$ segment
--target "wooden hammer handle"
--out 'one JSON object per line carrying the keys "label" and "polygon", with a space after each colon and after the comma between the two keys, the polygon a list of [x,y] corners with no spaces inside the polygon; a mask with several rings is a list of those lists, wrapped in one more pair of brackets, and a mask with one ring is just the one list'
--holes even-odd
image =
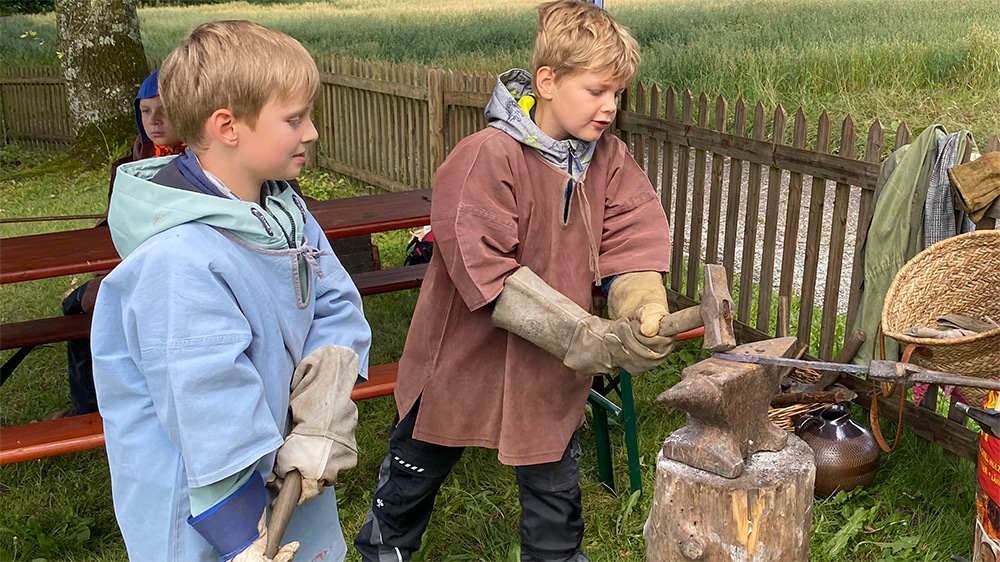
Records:
{"label": "wooden hammer handle", "polygon": [[674,336],[678,334],[704,326],[704,323],[701,316],[700,306],[693,306],[678,311],[667,314],[661,321],[659,331],[659,335],[664,336]]}
{"label": "wooden hammer handle", "polygon": [[301,475],[298,470],[293,469],[286,474],[282,487],[275,501],[267,531],[267,539],[265,555],[268,559],[273,559],[281,545],[281,541],[290,519],[301,493]]}

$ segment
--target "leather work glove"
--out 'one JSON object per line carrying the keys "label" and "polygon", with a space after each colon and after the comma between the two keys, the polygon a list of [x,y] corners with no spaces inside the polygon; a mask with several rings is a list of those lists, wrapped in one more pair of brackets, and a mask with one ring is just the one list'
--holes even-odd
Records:
{"label": "leather work glove", "polygon": [[504,287],[495,303],[491,319],[495,326],[508,330],[562,359],[564,365],[578,372],[592,375],[611,373],[615,366],[620,366],[633,373],[643,372],[662,363],[672,347],[673,339],[660,337],[648,338],[634,332],[630,319],[607,320],[591,314],[564,295],[555,290],[527,267],[522,266],[505,280]]}
{"label": "leather work glove", "polygon": [[635,329],[638,323],[633,320],[620,319],[613,322],[613,333],[620,347],[615,347],[609,343],[613,362],[632,374],[638,374],[653,369],[664,362],[673,349],[674,337],[660,336],[647,337]]}
{"label": "leather work glove", "polygon": [[608,315],[613,320],[624,318],[637,321],[640,325],[640,333],[648,338],[657,335],[661,321],[668,313],[666,291],[662,276],[659,272],[645,271],[619,275],[612,283],[608,292]]}
{"label": "leather work glove", "polygon": [[252,543],[245,549],[230,559],[230,562],[291,562],[300,545],[299,541],[293,541],[280,547],[274,558],[269,558],[265,556],[267,541],[267,531],[265,522],[266,514],[263,513],[258,525],[259,538]]}
{"label": "leather work glove", "polygon": [[296,468],[302,475],[302,489],[298,505],[320,494],[325,486],[334,484],[340,471],[352,468],[357,464],[357,445],[354,433],[358,419],[357,407],[350,396],[359,372],[357,355],[351,348],[330,345],[321,347],[311,353],[298,364],[292,378],[289,407],[292,415],[292,429],[277,453],[271,485],[280,490],[285,474]]}
{"label": "leather work glove", "polygon": [[615,279],[608,291],[608,314],[614,320],[627,319],[632,326],[631,334],[627,334],[616,329],[626,348],[637,357],[642,357],[649,361],[663,360],[673,350],[675,337],[658,335],[661,321],[669,314],[665,287],[662,276],[659,272],[645,271],[622,274]]}

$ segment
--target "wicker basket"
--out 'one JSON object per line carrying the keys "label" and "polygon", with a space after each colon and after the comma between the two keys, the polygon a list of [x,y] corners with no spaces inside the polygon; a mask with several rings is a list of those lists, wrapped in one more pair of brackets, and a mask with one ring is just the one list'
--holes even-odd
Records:
{"label": "wicker basket", "polygon": [[[904,345],[915,344],[919,346],[911,360],[915,364],[931,369],[967,376],[1000,379],[1000,328],[972,335],[945,339],[913,337],[902,333],[909,327],[937,328],[936,319],[948,313],[956,313],[1000,323],[1000,230],[980,230],[952,237],[934,244],[916,255],[898,271],[886,295],[881,320],[883,332]],[[978,405],[987,392],[980,389],[960,388],[964,395]]]}

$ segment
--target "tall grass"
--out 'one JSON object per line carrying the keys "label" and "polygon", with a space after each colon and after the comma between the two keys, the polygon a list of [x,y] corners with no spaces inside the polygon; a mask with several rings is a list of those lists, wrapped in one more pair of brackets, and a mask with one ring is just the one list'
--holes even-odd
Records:
{"label": "tall grass", "polygon": [[[638,78],[664,86],[762,103],[772,108],[779,103],[791,111],[801,107],[815,119],[824,108],[834,116],[852,115],[864,127],[878,116],[887,126],[905,122],[915,129],[939,122],[950,130],[969,129],[981,140],[1000,133],[1000,13],[993,0],[879,0],[608,0],[605,7],[634,32],[644,53]],[[501,71],[513,66],[529,66],[536,0],[512,0],[500,4],[487,0],[418,0],[336,1],[324,2],[293,2],[263,6],[237,2],[190,8],[144,8],[138,11],[147,57],[160,60],[188,30],[205,21],[228,18],[248,18],[292,34],[316,55],[342,55],[384,61],[423,64],[457,70]],[[0,48],[3,66],[57,65],[54,14],[0,18]]]}

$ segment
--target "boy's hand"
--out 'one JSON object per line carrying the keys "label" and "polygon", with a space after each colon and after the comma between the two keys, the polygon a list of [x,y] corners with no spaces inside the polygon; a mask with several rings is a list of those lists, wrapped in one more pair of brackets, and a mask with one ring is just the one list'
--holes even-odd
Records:
{"label": "boy's hand", "polygon": [[621,367],[632,374],[638,374],[659,366],[673,349],[674,338],[662,336],[646,337],[638,332],[638,322],[623,318],[612,322],[594,315],[581,320],[564,357],[564,364],[578,372],[595,375],[610,374],[615,366]]}
{"label": "boy's hand", "polygon": [[638,322],[638,335],[650,338],[658,334],[660,322],[668,313],[666,293],[662,275],[658,272],[646,271],[622,274],[613,281],[608,293],[608,313],[611,320],[626,319]]}
{"label": "boy's hand", "polygon": [[328,345],[317,349],[301,360],[293,375],[290,408],[292,415],[292,430],[277,453],[274,468],[274,485],[279,488],[285,475],[292,469],[297,469],[302,477],[302,489],[298,504],[303,503],[321,493],[324,486],[334,484],[340,471],[352,468],[356,465],[358,452],[354,433],[358,417],[357,407],[350,396],[359,371],[357,354],[348,347]]}
{"label": "boy's hand", "polygon": [[265,521],[266,514],[262,516],[258,524],[259,538],[252,543],[248,547],[231,558],[229,562],[292,562],[295,554],[299,548],[300,544],[296,541],[291,542],[280,547],[274,558],[269,558],[265,556],[265,552],[267,543],[267,531]]}
{"label": "boy's hand", "polygon": [[[618,365],[633,373],[639,373],[659,365],[672,350],[673,338],[660,336],[646,337],[638,332],[638,321],[623,317],[616,320],[608,320],[591,314],[550,286],[527,267],[522,266],[505,280],[503,290],[495,303],[491,319],[494,325],[512,332],[560,358],[564,365],[580,373],[591,374],[607,374]],[[659,319],[657,319],[654,334],[658,332]]]}
{"label": "boy's hand", "polygon": [[638,374],[656,367],[660,365],[672,351],[675,341],[673,337],[655,335],[651,337],[644,336],[638,329],[638,323],[634,320],[620,319],[614,322],[613,333],[618,346],[607,340],[614,363],[632,374]]}

